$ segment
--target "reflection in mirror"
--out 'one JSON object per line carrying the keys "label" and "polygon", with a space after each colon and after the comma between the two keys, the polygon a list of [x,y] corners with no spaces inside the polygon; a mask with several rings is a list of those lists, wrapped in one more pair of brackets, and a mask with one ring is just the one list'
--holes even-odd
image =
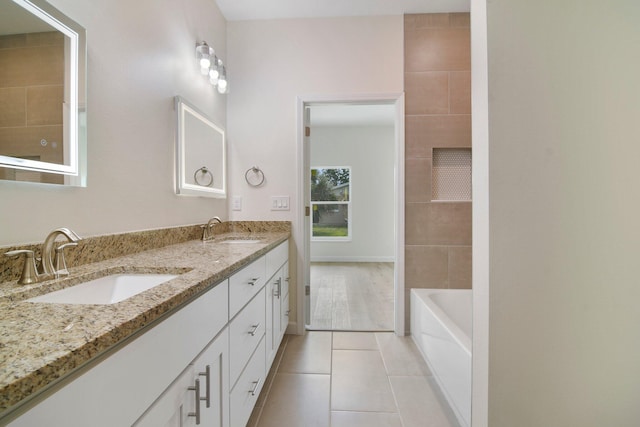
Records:
{"label": "reflection in mirror", "polygon": [[86,56],[85,29],[42,0],[0,0],[0,179],[86,186],[86,131],[85,60]]}
{"label": "reflection in mirror", "polygon": [[176,157],[177,162],[176,173],[176,194],[223,198],[226,198],[226,152],[225,131],[219,127],[194,106],[181,97],[177,96],[175,102],[177,117]]}

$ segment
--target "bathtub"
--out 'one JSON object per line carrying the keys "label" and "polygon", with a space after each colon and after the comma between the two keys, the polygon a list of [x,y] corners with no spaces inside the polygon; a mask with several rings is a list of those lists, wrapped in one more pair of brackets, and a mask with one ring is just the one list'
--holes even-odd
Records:
{"label": "bathtub", "polygon": [[452,289],[412,289],[410,298],[411,310],[411,336],[422,353],[442,392],[462,426],[467,427],[471,425],[471,361],[472,291]]}

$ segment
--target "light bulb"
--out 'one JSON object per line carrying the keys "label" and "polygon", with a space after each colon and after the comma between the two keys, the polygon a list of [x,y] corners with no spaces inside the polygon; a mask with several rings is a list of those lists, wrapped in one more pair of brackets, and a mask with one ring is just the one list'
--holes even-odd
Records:
{"label": "light bulb", "polygon": [[[217,89],[220,94],[223,94],[227,92],[227,88],[226,81],[225,81],[224,80],[219,82]],[[226,85],[220,85],[220,82],[225,82],[225,84]]]}
{"label": "light bulb", "polygon": [[218,62],[217,57],[214,57],[214,64],[209,70],[209,74],[210,82],[213,86],[217,85],[220,74],[217,64]]}
{"label": "light bulb", "polygon": [[200,67],[203,69],[209,69],[211,63],[210,58],[208,55],[203,55],[201,59],[200,60]]}
{"label": "light bulb", "polygon": [[200,68],[201,74],[206,75],[208,74],[211,63],[211,58],[214,54],[214,50],[205,42],[201,42],[203,43],[196,45],[196,57],[198,61]]}
{"label": "light bulb", "polygon": [[218,85],[219,89],[221,89],[226,90],[227,86],[227,82],[226,79],[222,79],[222,78],[218,80]]}

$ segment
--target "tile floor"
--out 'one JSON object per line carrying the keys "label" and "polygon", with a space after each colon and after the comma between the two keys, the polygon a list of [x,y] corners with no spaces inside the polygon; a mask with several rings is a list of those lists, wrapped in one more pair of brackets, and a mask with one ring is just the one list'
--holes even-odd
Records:
{"label": "tile floor", "polygon": [[458,427],[455,417],[446,403],[418,350],[410,337],[397,337],[392,333],[308,331],[304,336],[286,335],[249,422],[248,427]]}
{"label": "tile floor", "polygon": [[321,263],[315,262],[310,265],[311,308],[309,329],[314,330],[383,331],[392,331],[394,324],[394,263],[371,262],[361,263]]}

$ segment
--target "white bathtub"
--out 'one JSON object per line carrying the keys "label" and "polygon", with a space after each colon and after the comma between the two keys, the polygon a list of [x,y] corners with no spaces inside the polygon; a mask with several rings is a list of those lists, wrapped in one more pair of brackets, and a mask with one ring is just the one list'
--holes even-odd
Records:
{"label": "white bathtub", "polygon": [[411,334],[415,343],[421,351],[443,393],[462,426],[467,427],[471,425],[471,359],[472,291],[452,289],[411,289]]}

